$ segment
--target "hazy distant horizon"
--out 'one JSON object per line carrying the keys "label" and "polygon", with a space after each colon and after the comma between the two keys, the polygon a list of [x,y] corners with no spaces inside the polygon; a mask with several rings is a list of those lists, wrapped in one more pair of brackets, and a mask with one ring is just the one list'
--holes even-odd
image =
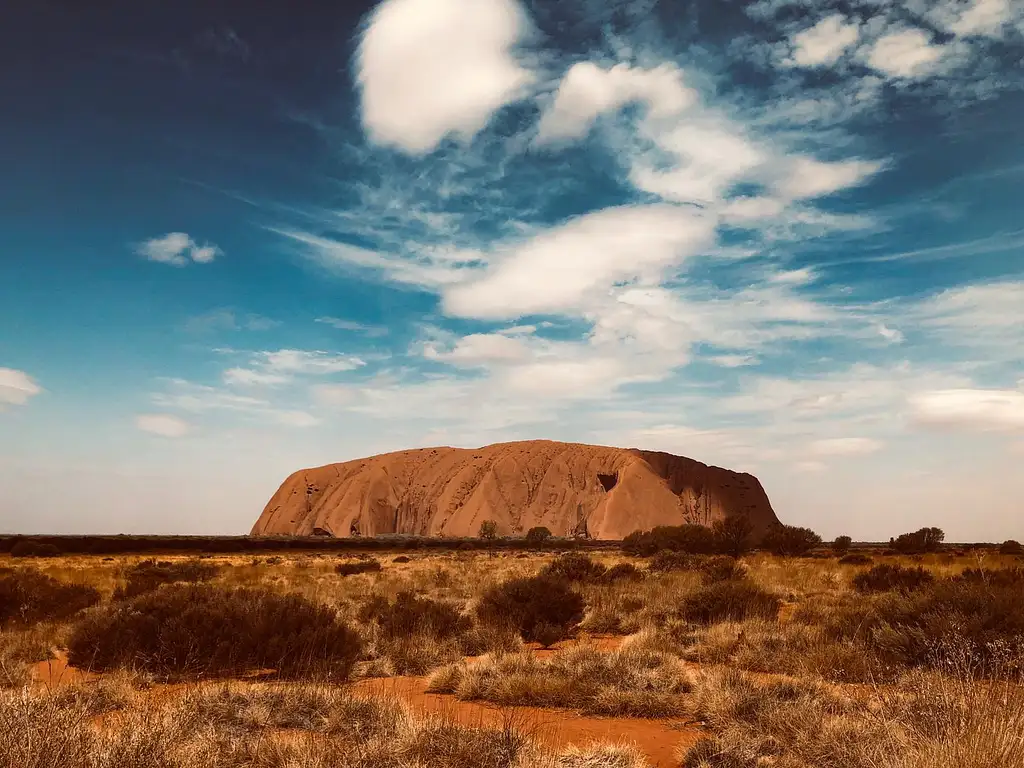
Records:
{"label": "hazy distant horizon", "polygon": [[475,0],[390,0],[271,10],[224,2],[85,5],[34,2],[8,11],[0,36],[5,59],[0,142],[0,531],[14,533],[246,533],[280,483],[297,469],[407,448],[548,439],[667,451],[757,476],[782,521],[873,542],[933,524],[964,543],[1024,537],[1024,231],[1019,212],[1024,190],[1024,5],[999,0],[820,3],[792,0],[720,3]]}

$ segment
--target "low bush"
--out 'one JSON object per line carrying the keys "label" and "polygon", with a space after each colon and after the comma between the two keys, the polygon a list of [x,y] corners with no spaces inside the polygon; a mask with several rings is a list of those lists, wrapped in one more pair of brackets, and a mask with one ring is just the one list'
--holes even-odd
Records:
{"label": "low bush", "polygon": [[911,591],[930,584],[934,581],[934,577],[930,572],[919,566],[913,567],[904,567],[899,565],[886,563],[875,566],[867,571],[859,573],[852,579],[852,586],[860,593],[873,593],[891,591]]}
{"label": "low bush", "polygon": [[268,591],[244,589],[228,590],[206,585],[173,584],[126,601],[112,604],[83,618],[74,626],[68,642],[68,662],[77,667],[101,672],[117,668],[136,668],[164,677],[231,676],[254,670],[274,669],[280,677],[300,677],[307,674],[345,680],[361,650],[358,636],[339,620],[335,611],[294,594],[284,595]]}
{"label": "low bush", "polygon": [[871,564],[874,562],[872,558],[862,553],[852,553],[841,556],[838,560],[838,563],[842,565],[853,565],[858,566]]}
{"label": "low bush", "polygon": [[696,567],[701,573],[703,583],[707,584],[744,578],[747,572],[745,567],[734,558],[726,555],[720,555],[701,559],[696,562]]}
{"label": "low bush", "polygon": [[47,542],[38,542],[30,540],[23,540],[15,544],[11,549],[9,553],[11,557],[56,557],[62,554],[60,550],[54,544]]}
{"label": "low bush", "polygon": [[777,596],[748,581],[740,580],[726,580],[706,585],[686,596],[679,612],[681,617],[687,621],[705,624],[710,624],[725,621],[741,621],[751,618],[776,619],[781,608],[781,601]]}
{"label": "low bush", "polygon": [[541,526],[536,526],[529,529],[525,536],[525,540],[531,544],[539,544],[544,542],[552,537],[552,532],[547,527]]}
{"label": "low bush", "polygon": [[636,531],[626,536],[622,545],[624,551],[631,554],[646,556],[651,556],[663,550],[696,554],[713,554],[719,551],[720,543],[714,532],[706,526],[688,524],[680,526],[660,526],[648,531]]}
{"label": "low bush", "polygon": [[400,592],[393,603],[380,596],[375,596],[363,606],[358,617],[362,622],[376,621],[384,637],[390,639],[418,634],[424,634],[439,639],[455,638],[473,625],[468,617],[462,616],[459,611],[449,604],[417,596],[410,592]]}
{"label": "low bush", "polygon": [[92,586],[65,583],[32,569],[19,569],[0,575],[0,626],[11,624],[30,624],[42,621],[58,621],[66,619],[78,612],[100,602],[100,593]]}
{"label": "low bush", "polygon": [[585,605],[584,599],[569,587],[564,580],[545,575],[512,580],[491,588],[484,593],[477,606],[477,616],[482,623],[495,627],[505,627],[518,631],[524,640],[541,642],[545,646],[570,635],[583,616]]}
{"label": "low bush", "polygon": [[539,575],[556,579],[560,579],[574,583],[591,583],[600,580],[606,572],[605,566],[592,560],[589,556],[579,553],[566,553],[554,559],[543,568]]}
{"label": "low bush", "polygon": [[392,560],[392,562],[397,564],[406,563],[410,562],[412,560],[407,556],[403,555],[399,555]]}
{"label": "low bush", "polygon": [[603,574],[599,577],[599,582],[603,584],[610,584],[622,581],[633,581],[643,579],[644,573],[634,565],[630,563],[618,563],[610,568]]}
{"label": "low bush", "polygon": [[[1024,588],[1024,568],[1014,567],[1001,569],[967,569],[953,579],[957,581],[990,584],[998,586],[1019,586]],[[1024,597],[1024,591],[1021,596]]]}
{"label": "low bush", "polygon": [[197,559],[179,562],[159,561],[149,559],[138,563],[124,572],[125,583],[115,589],[112,599],[117,600],[129,599],[154,590],[163,584],[176,583],[198,583],[213,579],[219,572],[219,568],[214,564]]}
{"label": "low bush", "polygon": [[946,666],[951,659],[959,659],[987,674],[1003,674],[1020,675],[1024,670],[1024,606],[1021,582],[1011,580],[961,578],[936,581],[920,587],[917,591],[889,594],[877,603],[866,633],[866,643],[887,662],[909,666]]}
{"label": "low bush", "polygon": [[768,530],[762,539],[761,547],[777,556],[800,556],[806,554],[822,543],[821,537],[810,528],[778,524]]}
{"label": "low bush", "polygon": [[1000,545],[999,552],[1003,555],[1020,555],[1024,554],[1024,547],[1017,540],[1007,540]]}
{"label": "low bush", "polygon": [[335,572],[341,576],[346,576],[365,573],[378,572],[382,570],[381,564],[375,560],[365,560],[361,561],[353,561],[341,563],[335,566]]}
{"label": "low bush", "polygon": [[846,555],[852,545],[852,538],[847,535],[842,535],[837,537],[831,544],[832,553],[840,557]]}
{"label": "low bush", "polygon": [[665,573],[673,571],[677,571],[688,570],[692,568],[695,561],[694,556],[686,553],[667,550],[662,550],[653,556],[648,565],[648,570],[657,573]]}

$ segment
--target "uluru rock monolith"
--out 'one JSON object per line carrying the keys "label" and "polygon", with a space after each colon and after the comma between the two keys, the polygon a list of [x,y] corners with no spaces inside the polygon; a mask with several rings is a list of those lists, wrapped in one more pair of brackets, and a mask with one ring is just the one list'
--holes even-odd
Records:
{"label": "uluru rock monolith", "polygon": [[758,533],[779,521],[758,478],[667,453],[538,440],[497,444],[475,449],[442,447],[408,450],[297,471],[284,481],[252,528],[251,535],[325,535],[339,537],[397,534],[461,537],[477,535],[483,520],[495,520],[500,535],[521,535],[534,526],[546,526],[556,535],[612,540],[659,525],[704,524],[736,515],[747,516]]}

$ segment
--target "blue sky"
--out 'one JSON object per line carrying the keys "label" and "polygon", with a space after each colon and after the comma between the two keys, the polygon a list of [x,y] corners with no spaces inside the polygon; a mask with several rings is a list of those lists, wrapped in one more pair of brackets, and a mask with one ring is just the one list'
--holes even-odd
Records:
{"label": "blue sky", "polygon": [[18,532],[246,532],[284,475],[297,468],[403,448],[546,438],[665,450],[758,475],[783,520],[874,541],[934,523],[955,540],[1021,539],[1024,447],[1024,144],[1024,7],[1012,0],[669,2],[391,0],[378,4],[249,10],[227,3],[153,3],[97,12],[82,4],[34,3],[10,12],[0,33],[0,168],[0,529]]}

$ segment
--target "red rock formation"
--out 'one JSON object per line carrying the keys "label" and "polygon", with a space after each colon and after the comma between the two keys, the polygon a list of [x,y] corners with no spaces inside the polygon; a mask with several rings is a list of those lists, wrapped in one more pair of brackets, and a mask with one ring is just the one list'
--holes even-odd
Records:
{"label": "red rock formation", "polygon": [[546,526],[556,535],[580,534],[599,539],[621,539],[633,531],[649,529],[658,525],[705,524],[736,514],[748,515],[758,532],[778,521],[763,488],[754,476],[707,465],[694,460],[665,453],[545,441],[528,441],[492,445],[477,449],[436,448],[401,451],[292,473],[275,493],[251,531],[251,535],[326,535],[337,536],[393,534],[476,536],[484,519],[497,521],[499,535],[518,535],[535,526]]}

